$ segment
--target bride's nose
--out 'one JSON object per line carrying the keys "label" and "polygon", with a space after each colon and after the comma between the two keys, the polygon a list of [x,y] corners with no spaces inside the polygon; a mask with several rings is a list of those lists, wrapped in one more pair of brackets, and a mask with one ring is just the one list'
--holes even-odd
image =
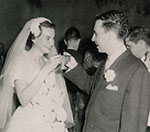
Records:
{"label": "bride's nose", "polygon": [[55,39],[53,38],[52,37],[49,41],[49,43],[54,44],[55,43]]}
{"label": "bride's nose", "polygon": [[50,41],[46,44],[50,47],[54,47],[55,41],[56,40],[52,40]]}

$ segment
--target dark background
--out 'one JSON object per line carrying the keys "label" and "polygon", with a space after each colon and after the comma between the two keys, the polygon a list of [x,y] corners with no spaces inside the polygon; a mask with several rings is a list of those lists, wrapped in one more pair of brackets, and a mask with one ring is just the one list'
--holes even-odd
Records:
{"label": "dark background", "polygon": [[3,42],[5,47],[5,52],[9,48],[15,38],[25,23],[25,22],[34,17],[43,16],[49,18],[52,22],[56,24],[56,44],[57,46],[59,40],[64,36],[64,33],[68,27],[73,26],[75,26],[80,30],[82,38],[85,39],[91,37],[92,33],[93,24],[95,15],[104,11],[112,9],[117,9],[124,12],[124,13],[128,16],[130,25],[140,25],[144,26],[149,27],[150,19],[150,0],[0,0],[0,42]]}

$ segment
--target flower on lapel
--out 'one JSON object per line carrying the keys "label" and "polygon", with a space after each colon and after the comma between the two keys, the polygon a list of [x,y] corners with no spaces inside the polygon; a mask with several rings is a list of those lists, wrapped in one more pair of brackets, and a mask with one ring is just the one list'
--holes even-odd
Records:
{"label": "flower on lapel", "polygon": [[105,78],[107,82],[113,81],[116,76],[115,72],[112,70],[109,69],[105,72],[104,77]]}

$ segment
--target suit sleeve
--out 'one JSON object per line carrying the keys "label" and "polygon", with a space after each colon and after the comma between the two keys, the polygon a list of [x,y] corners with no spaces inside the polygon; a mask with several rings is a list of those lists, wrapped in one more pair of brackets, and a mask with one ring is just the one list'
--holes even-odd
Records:
{"label": "suit sleeve", "polygon": [[124,102],[122,108],[121,122],[120,124],[121,128],[119,132],[145,132],[146,130],[148,115],[149,110],[150,106],[150,84],[149,86],[150,78],[149,73],[143,68],[144,69],[140,68],[142,69],[137,70],[131,78],[130,82],[129,82],[127,91],[126,93]]}
{"label": "suit sleeve", "polygon": [[65,77],[69,79],[70,80],[79,87],[82,91],[87,93],[88,95],[90,92],[90,91],[92,83],[93,78],[88,75],[82,66],[78,64],[75,68],[66,73],[65,72]]}

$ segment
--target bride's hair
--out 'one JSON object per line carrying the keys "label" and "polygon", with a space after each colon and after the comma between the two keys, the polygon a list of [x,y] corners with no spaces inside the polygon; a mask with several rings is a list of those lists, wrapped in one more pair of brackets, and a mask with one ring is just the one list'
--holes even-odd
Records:
{"label": "bride's hair", "polygon": [[[45,21],[40,23],[38,29],[39,27],[39,36],[38,34],[37,38],[41,36],[40,35],[42,34],[42,28],[40,27],[43,27],[55,29],[55,24],[49,22],[49,21]],[[27,40],[25,50],[29,51],[32,47],[33,45],[34,44],[32,40],[36,38],[34,34],[31,32],[30,32]]]}

